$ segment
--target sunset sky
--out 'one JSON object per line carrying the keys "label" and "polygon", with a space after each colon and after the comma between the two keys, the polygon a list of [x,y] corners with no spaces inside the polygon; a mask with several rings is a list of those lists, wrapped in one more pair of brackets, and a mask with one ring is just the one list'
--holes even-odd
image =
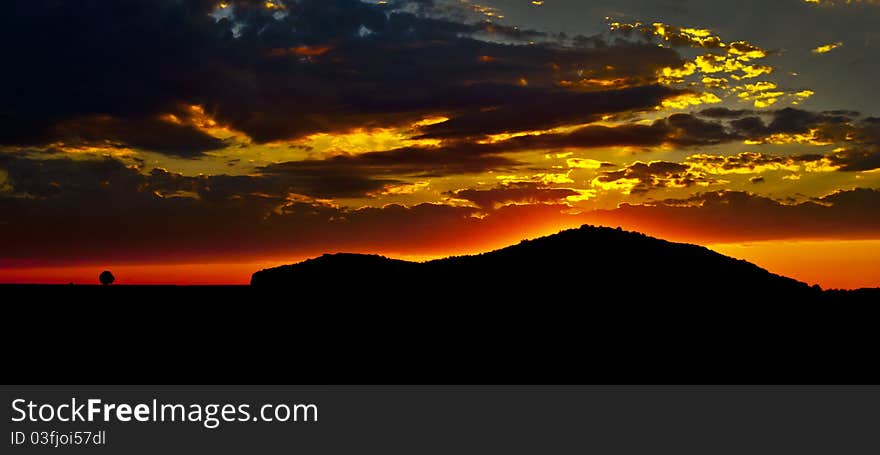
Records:
{"label": "sunset sky", "polygon": [[622,227],[666,239],[699,244],[812,284],[839,288],[880,287],[880,1],[543,0],[280,0],[258,1],[154,0],[96,1],[22,0],[6,5],[0,26],[5,51],[0,113],[0,282],[93,283],[102,269],[114,270],[119,283],[247,283],[253,270],[337,251],[374,253],[414,260],[485,251],[586,223]]}

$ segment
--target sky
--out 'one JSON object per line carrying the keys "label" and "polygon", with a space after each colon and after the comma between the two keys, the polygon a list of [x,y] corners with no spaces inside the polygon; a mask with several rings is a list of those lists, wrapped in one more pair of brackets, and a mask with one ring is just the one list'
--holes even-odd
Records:
{"label": "sky", "polygon": [[[129,0],[119,2],[32,0],[12,2],[0,19],[0,37],[6,44],[0,95],[0,282],[93,283],[102,269],[113,269],[118,283],[245,284],[253,271],[330,252],[363,252],[415,260],[486,251],[582,224],[618,226],[670,240],[698,244],[825,288],[880,287],[880,64],[880,1],[501,0],[271,0],[267,1]],[[641,274],[652,266],[633,264]]]}

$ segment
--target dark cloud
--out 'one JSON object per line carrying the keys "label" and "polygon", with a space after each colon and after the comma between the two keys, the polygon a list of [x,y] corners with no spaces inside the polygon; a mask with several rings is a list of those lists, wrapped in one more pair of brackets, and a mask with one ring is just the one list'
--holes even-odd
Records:
{"label": "dark cloud", "polygon": [[491,109],[475,111],[459,115],[445,122],[425,127],[422,138],[438,138],[463,137],[510,132],[548,129],[559,125],[589,123],[599,120],[603,115],[628,111],[649,109],[659,105],[662,100],[682,92],[657,85],[599,92],[573,93],[569,90],[551,89],[541,92],[533,89],[521,88],[522,93]]}
{"label": "dark cloud", "polygon": [[[37,0],[6,5],[0,23],[0,37],[6,42],[16,42],[5,53],[7,71],[1,76],[4,89],[0,95],[2,131],[0,141],[6,144],[31,144],[54,139],[53,130],[62,122],[100,115],[124,121],[150,118],[161,112],[172,112],[179,101],[197,101],[200,91],[192,89],[211,83],[211,75],[217,67],[217,48],[232,38],[211,17],[200,13],[194,2],[150,1],[106,2]],[[188,149],[169,142],[182,132],[169,127],[170,140],[154,139],[162,146],[173,150]],[[193,141],[191,135],[182,134],[185,145]]]}
{"label": "dark cloud", "polygon": [[498,186],[494,188],[481,190],[475,189],[469,189],[457,190],[450,193],[453,197],[470,201],[482,208],[492,209],[498,206],[514,203],[557,203],[571,196],[576,196],[581,193],[567,188],[549,188],[533,182],[522,182]]}
{"label": "dark cloud", "polygon": [[272,164],[258,168],[259,174],[271,176],[287,176],[308,175],[320,177],[325,176],[361,175],[365,176],[404,175],[430,177],[464,174],[479,173],[491,170],[511,169],[521,163],[506,157],[497,155],[498,148],[479,144],[457,143],[440,147],[408,147],[379,152],[371,152],[355,155],[341,155],[322,160],[304,160]]}
{"label": "dark cloud", "polygon": [[848,171],[864,171],[880,169],[880,118],[868,117],[860,122],[854,130],[848,130],[840,133],[847,135],[847,144],[840,150],[830,156],[830,160],[834,163],[841,166],[841,170]]}
{"label": "dark cloud", "polygon": [[726,119],[736,119],[754,115],[756,111],[750,110],[737,110],[721,107],[716,107],[712,108],[709,108],[699,111],[700,116],[711,118]]}
{"label": "dark cloud", "polygon": [[802,133],[808,131],[809,129],[820,125],[827,126],[846,123],[852,120],[850,117],[839,115],[831,115],[792,108],[785,108],[774,112],[771,122],[767,125],[768,133]]}
{"label": "dark cloud", "polygon": [[624,146],[647,147],[666,145],[685,147],[714,145],[744,138],[739,134],[731,131],[722,123],[705,120],[690,114],[674,114],[668,117],[659,119],[648,125],[637,123],[627,123],[615,126],[589,125],[567,132],[517,136],[509,139],[482,143],[466,138],[445,139],[440,146],[410,147],[353,155],[341,155],[322,160],[308,160],[274,164],[263,167],[260,171],[268,173],[335,170],[368,175],[397,175],[440,176],[483,172],[491,170],[509,170],[523,164],[506,154],[530,150],[577,148],[594,148]]}
{"label": "dark cloud", "polygon": [[871,149],[862,148],[858,149],[845,149],[829,155],[829,161],[833,164],[839,166],[841,171],[868,171],[880,169],[880,148],[875,146]]}
{"label": "dark cloud", "polygon": [[81,161],[66,159],[35,160],[20,156],[4,155],[0,167],[9,177],[0,186],[0,266],[47,263],[200,260],[232,259],[257,255],[315,254],[342,249],[352,251],[390,249],[397,251],[447,251],[451,248],[476,248],[503,238],[513,242],[534,225],[557,224],[571,218],[559,212],[563,207],[548,205],[515,207],[492,210],[490,217],[474,217],[481,209],[425,203],[411,207],[390,205],[379,208],[346,209],[303,198],[290,198],[269,179],[225,176],[185,177],[157,169],[146,174],[112,159]]}
{"label": "dark cloud", "polygon": [[130,118],[122,119],[104,116],[98,116],[87,118],[78,118],[63,122],[54,127],[43,139],[60,142],[67,146],[110,145],[121,147],[139,148],[178,157],[191,158],[197,157],[207,151],[216,150],[227,146],[226,142],[205,133],[193,126],[174,123],[157,118]]}
{"label": "dark cloud", "polygon": [[524,164],[509,154],[529,150],[626,146],[647,147],[668,144],[680,146],[703,146],[721,143],[742,137],[726,130],[722,124],[704,120],[689,114],[675,114],[646,125],[633,123],[616,126],[589,125],[567,133],[553,133],[520,136],[496,142],[480,143],[467,139],[448,139],[438,146],[417,146],[353,155],[340,155],[324,159],[313,159],[272,164],[261,167],[257,170],[261,175],[293,178],[300,176],[311,178],[331,178],[335,176],[360,176],[372,178],[387,178],[393,176],[431,177],[513,170]]}
{"label": "dark cloud", "polygon": [[823,197],[803,202],[782,201],[742,191],[722,191],[702,193],[686,199],[673,199],[641,204],[622,204],[618,209],[593,212],[591,219],[608,223],[616,223],[629,228],[639,227],[641,232],[652,232],[669,238],[690,239],[689,241],[724,242],[809,238],[876,238],[880,233],[880,189],[840,190]]}
{"label": "dark cloud", "polygon": [[[127,166],[115,159],[107,158],[96,160],[74,160],[65,158],[31,159],[18,156],[7,155],[0,163],[0,169],[7,173],[7,182],[12,188],[14,197],[56,198],[63,199],[68,195],[83,195],[117,189],[123,193],[133,191],[140,195],[152,195],[158,197],[171,197],[182,194],[198,198],[203,201],[221,203],[245,198],[254,197],[266,202],[279,203],[292,194],[316,198],[343,197],[362,197],[387,185],[400,182],[390,179],[375,178],[334,168],[303,169],[299,172],[269,173],[254,175],[212,175],[186,176],[160,169],[144,172],[133,166]],[[69,202],[84,205],[91,203],[86,199]]]}
{"label": "dark cloud", "polygon": [[[474,201],[480,208],[425,203],[411,207],[392,205],[379,208],[346,209],[291,195],[272,178],[223,176],[185,177],[157,169],[146,173],[112,159],[77,161],[69,159],[33,159],[18,155],[3,155],[0,164],[5,181],[0,182],[0,247],[4,253],[0,266],[53,263],[232,259],[265,255],[308,255],[334,251],[450,252],[450,248],[465,250],[521,239],[523,233],[594,221],[630,227],[668,237],[700,241],[736,241],[793,238],[876,237],[880,232],[880,190],[860,189],[836,192],[824,197],[800,203],[780,201],[748,193],[727,191],[703,193],[691,198],[651,202],[639,205],[625,204],[615,210],[570,214],[566,204],[555,204],[571,190],[527,184],[487,190],[460,190],[454,195]],[[653,179],[686,172],[672,162],[632,167],[631,174]],[[495,202],[527,202],[529,204],[501,206]]]}
{"label": "dark cloud", "polygon": [[690,114],[674,114],[666,118],[659,119],[648,125],[637,123],[628,123],[614,126],[588,125],[567,133],[553,133],[515,137],[506,141],[492,144],[493,149],[510,151],[551,148],[591,148],[621,146],[650,147],[667,144],[684,147],[713,145],[743,138],[741,136],[726,129],[723,124],[704,120]]}
{"label": "dark cloud", "polygon": [[749,139],[761,139],[774,134],[803,134],[815,129],[819,130],[817,139],[834,141],[845,140],[845,135],[841,137],[841,132],[854,125],[857,121],[858,113],[843,111],[816,112],[793,108],[786,108],[772,111],[758,112],[747,110],[732,110],[724,108],[712,108],[700,111],[698,115],[706,118],[730,120],[729,124],[734,133],[740,134]]}
{"label": "dark cloud", "polygon": [[[106,141],[181,156],[194,156],[225,144],[192,128],[150,121],[183,105],[202,105],[208,115],[260,142],[298,138],[311,133],[410,123],[420,116],[443,113],[451,117],[450,124],[425,131],[438,136],[473,133],[472,124],[484,127],[483,133],[590,120],[603,110],[610,112],[647,108],[671,93],[658,87],[587,94],[559,88],[562,83],[588,77],[625,80],[627,86],[655,84],[657,69],[682,63],[678,53],[652,45],[592,40],[583,45],[565,45],[541,33],[477,20],[450,4],[416,1],[397,1],[382,5],[352,0],[277,1],[273,10],[263,2],[236,0],[221,14],[210,15],[218,3],[209,1],[143,0],[112,2],[35,0],[8,5],[0,22],[0,38],[15,43],[5,55],[4,90],[0,96],[0,144],[31,145],[52,142],[87,122],[83,140]],[[98,117],[110,123],[106,137],[91,123]]]}
{"label": "dark cloud", "polygon": [[[792,108],[768,111],[759,116],[750,111],[738,111],[719,108],[700,111],[697,115],[708,118],[729,120],[728,129],[730,136],[761,142],[778,135],[801,135],[816,143],[838,144],[842,147],[824,156],[831,165],[838,166],[841,171],[866,171],[880,168],[880,119],[873,117],[863,117],[859,112],[840,110],[818,112]],[[807,161],[815,161],[824,157],[816,154],[803,154],[783,159],[802,162]]]}
{"label": "dark cloud", "polygon": [[768,130],[763,119],[757,116],[747,116],[749,117],[738,118],[729,122],[733,130],[738,132],[746,137],[755,138],[759,138],[768,135]]}

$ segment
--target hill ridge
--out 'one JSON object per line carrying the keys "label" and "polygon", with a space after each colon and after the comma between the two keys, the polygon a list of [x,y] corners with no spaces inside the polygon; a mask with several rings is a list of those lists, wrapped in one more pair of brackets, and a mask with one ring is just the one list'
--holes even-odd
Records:
{"label": "hill ridge", "polygon": [[861,300],[874,298],[880,290],[866,290],[862,292],[826,291],[791,278],[772,273],[750,262],[725,256],[702,246],[673,242],[618,228],[584,225],[482,253],[453,256],[421,262],[404,261],[375,254],[338,253],[326,254],[297,263],[261,270],[253,274],[251,284],[255,287],[270,287],[332,285],[337,292],[379,293],[390,298],[399,295],[453,296],[471,293],[472,297],[493,298],[534,298],[546,292],[568,299],[589,290],[591,295],[600,295],[628,302],[656,301],[660,298],[688,303],[737,300],[743,303],[769,300],[786,303],[800,303],[853,300],[857,294]]}

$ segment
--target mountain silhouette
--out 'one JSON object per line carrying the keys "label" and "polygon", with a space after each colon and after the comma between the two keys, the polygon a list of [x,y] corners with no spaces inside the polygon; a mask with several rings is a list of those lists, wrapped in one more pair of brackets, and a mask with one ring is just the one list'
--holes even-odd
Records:
{"label": "mountain silhouette", "polygon": [[258,271],[252,275],[251,285],[258,288],[313,288],[324,285],[335,294],[376,295],[388,299],[422,298],[503,299],[510,301],[569,299],[573,301],[649,305],[734,303],[747,304],[772,303],[776,305],[837,302],[880,301],[880,290],[829,291],[769,272],[747,261],[730,258],[700,246],[670,242],[624,230],[587,225],[483,254],[453,257],[420,263],[391,259],[376,255],[346,254],[328,254],[296,264]]}
{"label": "mountain silhouette", "polygon": [[[88,382],[134,382],[151,373],[155,383],[171,383],[187,376],[192,383],[211,382],[321,383],[582,384],[835,384],[879,383],[880,371],[875,367],[877,326],[880,316],[878,290],[824,291],[697,246],[673,243],[622,230],[585,226],[483,254],[416,263],[370,255],[334,254],[253,274],[253,286],[0,286],[10,304],[5,307],[10,323],[2,338],[15,357],[6,360],[20,375]],[[46,363],[44,344],[35,342],[35,327],[64,341],[55,345],[65,352],[99,352],[116,343],[127,353],[83,369],[81,356],[61,355]],[[96,316],[107,316],[98,326]]]}

